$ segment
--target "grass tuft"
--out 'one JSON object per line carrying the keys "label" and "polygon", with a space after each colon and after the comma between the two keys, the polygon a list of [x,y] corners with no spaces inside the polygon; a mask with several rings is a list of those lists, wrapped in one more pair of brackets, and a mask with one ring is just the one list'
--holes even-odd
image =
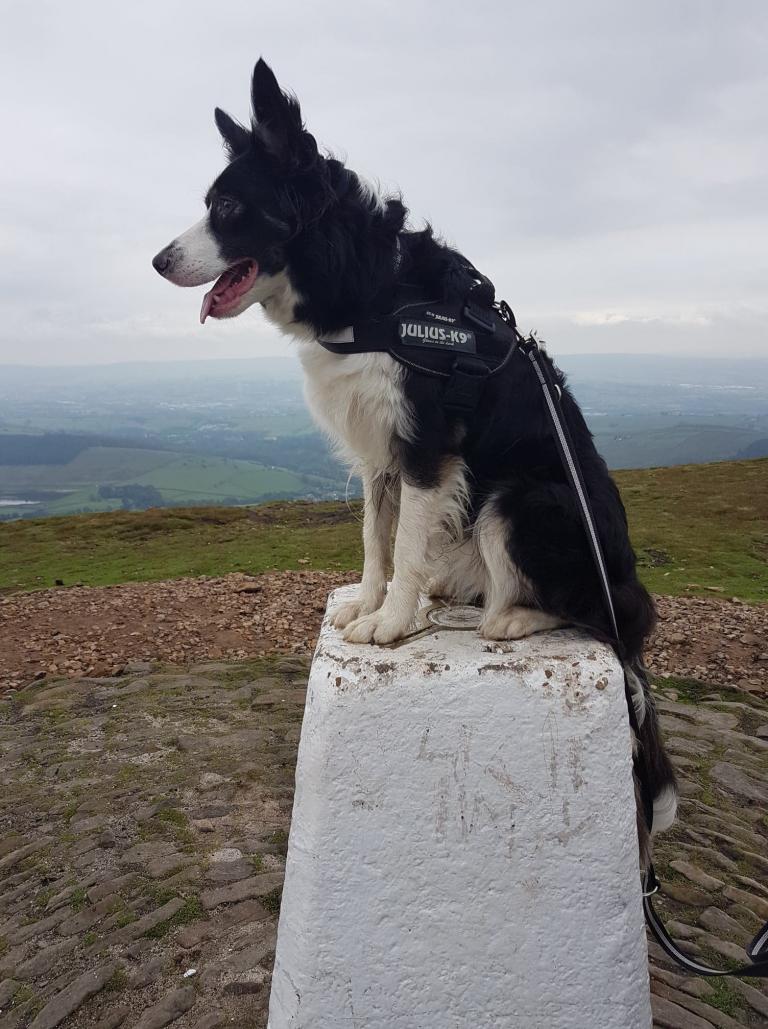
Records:
{"label": "grass tuft", "polygon": [[282,887],[278,887],[259,899],[260,903],[270,914],[279,915],[281,905]]}
{"label": "grass tuft", "polygon": [[[11,1009],[17,1009],[26,1006],[25,1017],[30,1020],[44,1005],[43,1000],[28,983],[23,983],[13,996],[11,1002]],[[17,1025],[16,1019],[10,1018],[8,1024],[11,1025]]]}
{"label": "grass tuft", "polygon": [[195,837],[189,826],[188,816],[177,809],[169,808],[162,810],[155,815],[153,820],[157,820],[170,829],[181,849],[186,852],[190,852],[194,849]]}
{"label": "grass tuft", "polygon": [[184,813],[176,809],[171,808],[163,809],[154,816],[159,820],[173,825],[179,827],[188,827],[188,818]]}
{"label": "grass tuft", "polygon": [[115,916],[115,928],[123,928],[137,920],[137,915],[126,908],[125,910],[121,911]]}
{"label": "grass tuft", "polygon": [[706,981],[713,991],[705,999],[706,1003],[727,1015],[734,1016],[743,1011],[743,1002],[740,996],[726,980],[719,978],[711,978]]}
{"label": "grass tuft", "polygon": [[85,906],[87,899],[86,889],[79,887],[73,891],[70,900],[70,905],[75,912],[79,912]]}
{"label": "grass tuft", "polygon": [[112,992],[118,992],[128,987],[129,981],[128,975],[124,968],[117,967],[105,986],[105,989]]}
{"label": "grass tuft", "polygon": [[159,939],[165,937],[173,928],[198,921],[204,917],[205,913],[197,896],[191,896],[185,901],[184,906],[169,919],[155,926],[144,934],[146,938]]}

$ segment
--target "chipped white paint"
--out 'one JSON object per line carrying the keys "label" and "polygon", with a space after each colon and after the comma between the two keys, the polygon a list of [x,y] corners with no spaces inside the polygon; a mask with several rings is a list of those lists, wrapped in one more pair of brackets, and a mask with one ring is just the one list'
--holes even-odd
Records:
{"label": "chipped white paint", "polygon": [[[576,631],[561,630],[510,643],[491,644],[470,631],[429,630],[393,649],[345,643],[326,617],[312,668],[297,768],[297,784],[270,1006],[270,1029],[580,1029],[650,1029],[651,1018],[637,856],[628,722],[620,668],[612,653]],[[333,593],[328,611],[354,598],[354,586]]]}

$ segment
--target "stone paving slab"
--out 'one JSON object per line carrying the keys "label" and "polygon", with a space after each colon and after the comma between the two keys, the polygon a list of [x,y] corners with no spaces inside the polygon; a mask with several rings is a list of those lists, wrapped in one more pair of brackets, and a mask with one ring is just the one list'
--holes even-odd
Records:
{"label": "stone paving slab", "polygon": [[[152,1029],[169,1025],[177,1029],[264,1029],[308,661],[293,656],[238,663],[201,663],[182,670],[142,667],[103,679],[42,680],[0,701],[0,759],[5,787],[0,793],[0,1029]],[[768,913],[768,817],[763,799],[768,778],[768,747],[761,733],[768,721],[768,704],[711,686],[689,695],[665,686],[658,698],[684,786],[680,822],[657,846],[657,866],[665,884],[658,906],[677,938],[698,957],[714,961],[734,959]],[[768,987],[758,980],[704,980],[686,976],[651,942],[652,989],[656,1027],[768,1027]]]}

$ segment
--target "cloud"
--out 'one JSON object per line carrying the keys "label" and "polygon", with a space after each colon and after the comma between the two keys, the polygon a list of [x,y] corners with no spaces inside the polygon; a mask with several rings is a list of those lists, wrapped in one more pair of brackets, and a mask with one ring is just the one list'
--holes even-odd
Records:
{"label": "cloud", "polygon": [[667,325],[678,326],[691,326],[702,327],[711,325],[712,320],[706,316],[691,312],[662,316],[648,312],[644,313],[636,311],[576,311],[571,317],[572,322],[579,326],[615,326],[627,323],[648,324],[661,328]]}
{"label": "cloud", "polygon": [[490,276],[520,314],[522,323],[547,327],[554,349],[594,348],[716,352],[726,338],[730,354],[767,352],[768,314],[762,301],[767,270],[768,147],[762,125],[768,96],[768,10],[762,0],[743,0],[738,4],[540,0],[463,4],[426,2],[257,5],[234,0],[215,12],[199,0],[136,0],[131,5],[40,0],[5,5],[0,60],[0,115],[7,144],[0,170],[0,361],[47,363],[283,354],[287,345],[255,310],[227,324],[198,326],[198,292],[172,289],[151,271],[150,256],[199,216],[203,192],[223,163],[211,110],[217,104],[245,117],[250,69],[261,52],[299,96],[312,132],[367,176],[404,192],[415,223],[426,217]]}

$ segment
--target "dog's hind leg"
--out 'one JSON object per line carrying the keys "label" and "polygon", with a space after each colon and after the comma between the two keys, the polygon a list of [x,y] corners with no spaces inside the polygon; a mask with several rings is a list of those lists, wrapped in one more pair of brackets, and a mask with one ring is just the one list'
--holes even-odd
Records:
{"label": "dog's hind leg", "polygon": [[566,624],[561,619],[540,610],[521,606],[512,606],[496,613],[486,613],[480,626],[480,634],[486,638],[495,640],[518,639],[531,635],[537,632],[559,628]]}
{"label": "dog's hind leg", "polygon": [[364,508],[363,517],[364,568],[358,598],[339,607],[330,618],[335,627],[342,629],[358,618],[378,610],[385,598],[387,589],[387,572],[390,561],[392,528],[399,489],[399,483],[395,476],[380,472],[376,473],[366,467],[363,471]]}
{"label": "dog's hind leg", "polygon": [[474,530],[477,546],[484,562],[486,578],[485,611],[479,629],[481,636],[495,640],[523,638],[536,632],[560,627],[565,624],[562,620],[539,609],[525,605],[534,603],[534,592],[530,583],[511,559],[508,544],[511,525],[497,511],[492,497],[482,508]]}
{"label": "dog's hind leg", "polygon": [[486,586],[486,577],[485,568],[473,534],[456,543],[450,543],[438,554],[429,570],[430,577],[424,590],[429,596],[460,604],[471,604],[478,603],[484,594]]}

